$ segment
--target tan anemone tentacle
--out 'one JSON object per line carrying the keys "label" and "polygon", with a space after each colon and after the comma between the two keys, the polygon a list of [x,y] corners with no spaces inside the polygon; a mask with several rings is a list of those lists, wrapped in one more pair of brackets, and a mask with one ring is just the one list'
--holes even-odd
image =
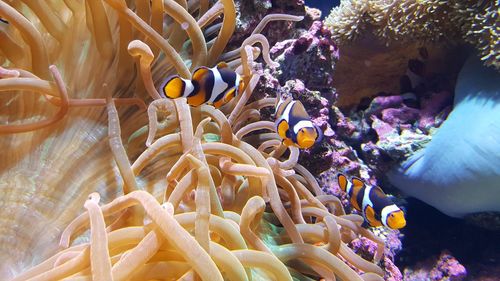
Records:
{"label": "tan anemone tentacle", "polygon": [[321,201],[317,198],[299,181],[295,178],[293,177],[289,177],[288,179],[292,184],[295,188],[300,196],[305,198],[307,203],[315,207],[325,210],[327,210],[327,209]]}
{"label": "tan anemone tentacle", "polygon": [[63,40],[64,33],[67,29],[67,28],[61,18],[54,14],[53,10],[52,10],[47,7],[43,5],[45,3],[35,0],[22,0],[37,16],[41,22],[47,30],[54,38],[60,42]]}
{"label": "tan anemone tentacle", "polygon": [[[292,21],[297,22],[303,20],[304,16],[299,16],[284,14],[269,14],[262,18],[262,19],[255,28],[252,32],[251,35],[258,34],[260,34],[270,21]],[[239,53],[241,48],[236,48],[238,49],[233,50],[222,55],[221,58],[223,60],[228,60],[233,59],[238,56]],[[244,46],[244,44],[241,45]]]}
{"label": "tan anemone tentacle", "polygon": [[114,263],[112,270],[113,280],[117,281],[122,280],[128,280],[129,276],[140,269],[159,249],[161,247],[165,240],[163,236],[157,230],[153,229],[144,237],[144,239],[123,258],[119,260],[115,265]]}
{"label": "tan anemone tentacle", "polygon": [[254,131],[265,129],[273,131],[275,131],[275,126],[273,122],[267,121],[259,121],[247,125],[239,130],[236,134],[236,138],[240,139]]}
{"label": "tan anemone tentacle", "polygon": [[[152,0],[151,3],[151,14],[150,23],[151,27],[155,30],[155,32],[159,34],[163,34],[163,21],[164,7],[163,0]],[[159,48],[156,46],[150,46],[154,57],[158,57],[159,52]],[[146,42],[149,43],[151,42],[149,38]]]}
{"label": "tan anemone tentacle", "polygon": [[[276,216],[286,230],[291,239],[295,243],[303,243],[303,240],[298,232],[294,223],[291,218],[286,211],[280,199],[277,186],[273,177],[266,184],[266,191],[262,194],[265,199],[269,198],[269,202]],[[267,168],[268,170],[272,170],[271,169],[267,162],[261,154],[252,146],[244,142],[241,141],[237,143],[239,148],[250,155],[257,165]]]}
{"label": "tan anemone tentacle", "polygon": [[190,113],[189,106],[187,103],[186,98],[181,97],[181,98],[174,99],[174,103],[176,108],[181,131],[181,135],[182,147],[184,153],[190,150],[193,144],[193,126]]}
{"label": "tan anemone tentacle", "polygon": [[[210,200],[209,200],[211,208],[212,213],[219,216],[224,217],[223,209],[215,186],[215,182],[213,177],[208,168],[206,169],[200,170],[206,177],[206,184],[208,184]],[[204,152],[201,143],[201,139],[204,132],[204,126],[209,123],[211,119],[208,117],[201,121],[197,126],[194,138],[193,137],[192,151],[195,156],[200,160],[203,165],[207,167],[209,166]],[[201,108],[198,112],[201,118]]]}
{"label": "tan anemone tentacle", "polygon": [[199,244],[208,252],[210,248],[209,243],[210,239],[209,234],[209,227],[210,205],[210,189],[209,185],[208,180],[210,176],[209,172],[207,168],[202,162],[191,155],[187,153],[187,158],[191,165],[196,169],[197,173],[198,185],[196,189],[195,198],[196,209],[195,232],[195,237]]}
{"label": "tan anemone tentacle", "polygon": [[352,269],[336,256],[321,248],[319,248],[309,244],[288,244],[278,247],[280,248],[273,253],[283,262],[285,262],[293,259],[302,258],[306,258],[313,259],[317,262],[321,264],[322,267],[325,267],[329,270],[334,272],[336,276],[340,277],[342,280],[357,281],[362,281],[361,277]]}
{"label": "tan anemone tentacle", "polygon": [[120,171],[120,173],[124,181],[123,189],[123,193],[127,195],[130,191],[138,190],[137,183],[134,175],[126,152],[121,139],[121,134],[120,123],[117,110],[112,99],[108,97],[108,103],[107,107],[108,115],[108,126],[109,144],[115,160]]}
{"label": "tan anemone tentacle", "polygon": [[[205,40],[202,32],[200,28],[195,20],[186,10],[186,9],[174,1],[172,0],[164,0],[164,11],[174,19],[184,30],[184,26],[186,26],[185,30],[189,36],[191,40],[193,47],[193,55],[191,69],[192,69],[198,66],[203,66],[207,64],[207,55],[208,53]],[[172,46],[177,50],[179,44],[172,43]],[[182,43],[185,41],[181,38],[178,43]],[[174,33],[175,36],[175,30]]]}
{"label": "tan anemone tentacle", "polygon": [[85,0],[88,5],[92,17],[93,29],[94,37],[96,42],[97,48],[102,57],[105,62],[110,61],[113,55],[114,51],[114,46],[110,26],[103,2],[100,0]]}
{"label": "tan anemone tentacle", "polygon": [[[178,126],[178,121],[176,109],[174,104],[172,100],[168,99],[160,99],[158,100],[153,100],[148,107],[149,131],[148,136],[146,142],[146,146],[150,147],[155,137],[156,133],[158,129],[157,114],[158,111],[165,112],[168,114],[167,121],[170,126],[166,127],[172,127],[172,130],[177,124]],[[169,128],[163,128],[167,130]]]}
{"label": "tan anemone tentacle", "polygon": [[236,120],[234,126],[234,130],[237,131],[243,127],[246,123],[250,123],[252,122],[259,121],[261,116],[259,111],[255,109],[246,109],[248,110],[243,110],[242,112]]}
{"label": "tan anemone tentacle", "polygon": [[209,0],[200,0],[199,3],[200,1],[199,8],[199,15],[203,15],[208,11],[209,5]]}
{"label": "tan anemone tentacle", "polygon": [[233,0],[219,0],[223,6],[223,15],[224,13],[223,23],[222,27],[213,45],[210,49],[208,53],[208,65],[214,65],[218,60],[233,33],[235,29],[236,23],[236,14],[235,5]]}
{"label": "tan anemone tentacle", "polygon": [[[164,211],[164,210],[152,195],[144,191],[134,191],[124,196],[116,199],[110,203],[101,207],[104,216],[108,216],[115,213],[119,212],[124,209],[140,204],[164,236],[171,246],[177,250],[202,278],[204,280],[223,280],[215,265],[209,256],[189,233],[177,223],[173,216]],[[77,229],[82,225],[88,224],[88,217],[83,215],[82,219],[78,218],[74,221],[78,220]]]}
{"label": "tan anemone tentacle", "polygon": [[219,267],[224,272],[226,277],[230,280],[241,281],[249,280],[249,279],[242,264],[233,254],[233,253],[226,248],[214,242],[210,242],[210,251],[213,258],[216,263]]}
{"label": "tan anemone tentacle", "polygon": [[0,1],[0,16],[6,20],[19,30],[24,39],[30,48],[32,64],[31,65],[33,72],[43,79],[49,79],[49,66],[47,50],[40,33],[24,16],[3,1]]}
{"label": "tan anemone tentacle", "polygon": [[254,196],[248,200],[243,209],[242,212],[239,226],[242,235],[249,243],[251,247],[258,250],[263,252],[272,253],[271,251],[258,236],[254,233],[255,227],[257,227],[262,217],[265,207],[265,203],[263,199],[258,196]]}
{"label": "tan anemone tentacle", "polygon": [[202,15],[198,20],[197,23],[200,27],[200,28],[204,28],[205,27],[212,22],[220,15],[223,13],[224,6],[223,5],[220,1],[217,1],[211,8],[204,13]]}
{"label": "tan anemone tentacle", "polygon": [[111,265],[108,247],[108,238],[106,234],[104,218],[101,210],[98,205],[100,198],[99,193],[94,193],[89,196],[89,198],[84,205],[87,210],[90,220],[91,237],[90,252],[92,275],[92,279],[98,281],[114,281],[111,272]]}
{"label": "tan anemone tentacle", "polygon": [[161,99],[160,95],[156,89],[153,83],[150,66],[154,59],[154,55],[148,45],[143,42],[139,40],[135,40],[130,42],[128,46],[128,51],[131,56],[138,58],[138,62],[139,66],[140,74],[147,91],[151,98],[155,99]]}
{"label": "tan anemone tentacle", "polygon": [[274,255],[264,252],[252,250],[238,250],[232,252],[240,261],[244,266],[251,267],[256,267],[261,268],[270,273],[274,276],[274,280],[293,281],[289,271],[287,269],[284,264],[279,261]]}
{"label": "tan anemone tentacle", "polygon": [[[250,156],[239,149],[233,146],[227,144],[221,143],[202,143],[203,151],[207,154],[216,154],[226,156],[233,159],[238,163],[247,164],[254,166],[255,163]],[[265,189],[267,177],[260,177],[260,181],[254,177],[248,177],[248,179],[250,186],[249,194],[253,195],[262,194],[266,194]]]}
{"label": "tan anemone tentacle", "polygon": [[[44,120],[33,123],[28,124],[12,125],[0,125],[0,134],[6,134],[19,133],[31,131],[43,128],[49,126],[58,122],[67,114],[69,107],[68,100],[68,96],[65,85],[60,74],[57,69],[54,65],[50,66],[50,70],[56,82],[57,88],[59,92],[61,103],[60,109],[54,116]],[[7,82],[6,88],[8,89],[8,82],[13,82],[12,79],[25,79],[23,78],[9,78],[7,79],[0,79],[0,91],[2,91],[2,82]],[[47,88],[39,88],[42,90],[47,90]],[[18,86],[16,85],[12,85],[13,87]],[[48,90],[45,94],[49,93]]]}
{"label": "tan anemone tentacle", "polygon": [[6,32],[0,28],[0,42],[2,42],[2,44],[0,44],[0,53],[3,53],[7,59],[15,65],[20,66],[22,66],[25,62],[26,57],[22,54],[24,53],[22,47]]}
{"label": "tan anemone tentacle", "polygon": [[189,79],[191,75],[188,68],[186,66],[179,55],[171,45],[159,34],[131,10],[127,6],[124,0],[104,0],[109,4],[118,12],[120,16],[125,18],[137,29],[142,33],[146,35],[156,45],[161,48],[164,53],[166,58],[172,63],[181,77]]}
{"label": "tan anemone tentacle", "polygon": [[251,80],[250,78],[249,83],[244,92],[237,101],[237,103],[235,107],[228,118],[228,122],[233,126],[235,125],[235,122],[237,118],[241,112],[244,106],[250,97],[253,90],[256,86],[260,78],[260,75],[252,75]]}
{"label": "tan anemone tentacle", "polygon": [[[225,247],[231,250],[242,249],[246,249],[247,245],[240,232],[238,227],[233,224],[231,220],[222,218],[222,217],[214,215],[210,215],[209,222],[210,231],[216,234],[221,237],[224,242]],[[190,231],[195,228],[195,224],[196,214],[192,212],[188,213],[176,214],[175,217],[179,224],[187,230]]]}
{"label": "tan anemone tentacle", "polygon": [[292,217],[294,220],[296,224],[305,224],[304,218],[303,218],[301,210],[300,199],[298,196],[296,191],[291,183],[284,177],[279,175],[275,175],[276,182],[278,186],[282,187],[284,191],[288,194],[292,208]]}

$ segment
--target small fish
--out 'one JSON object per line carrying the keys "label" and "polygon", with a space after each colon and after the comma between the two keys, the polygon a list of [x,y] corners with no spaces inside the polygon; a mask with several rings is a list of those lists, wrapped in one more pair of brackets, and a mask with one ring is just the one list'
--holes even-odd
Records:
{"label": "small fish", "polygon": [[350,203],[354,208],[362,213],[368,224],[375,227],[383,225],[392,229],[402,229],[406,224],[404,213],[398,206],[394,204],[388,196],[383,192],[381,188],[377,186],[375,187],[366,185],[361,179],[354,176],[350,182],[344,174],[338,174],[338,183],[341,189],[348,194]]}
{"label": "small fish", "polygon": [[0,18],[0,22],[2,22],[6,24],[8,24],[10,23],[6,20],[2,18]]}
{"label": "small fish", "polygon": [[312,122],[303,105],[300,101],[292,100],[290,96],[285,100],[281,97],[277,103],[275,112],[276,120],[276,130],[286,146],[295,146],[299,148],[306,149],[311,147],[316,143],[320,142],[322,138],[322,131],[316,126]]}
{"label": "small fish", "polygon": [[242,77],[234,71],[228,68],[226,63],[222,62],[212,68],[204,67],[200,67],[195,70],[191,80],[181,78],[177,75],[169,77],[162,88],[162,90],[166,97],[173,99],[186,96],[188,105],[195,106],[199,106],[203,104],[213,105],[216,109],[227,103],[236,96],[243,91],[244,85]]}

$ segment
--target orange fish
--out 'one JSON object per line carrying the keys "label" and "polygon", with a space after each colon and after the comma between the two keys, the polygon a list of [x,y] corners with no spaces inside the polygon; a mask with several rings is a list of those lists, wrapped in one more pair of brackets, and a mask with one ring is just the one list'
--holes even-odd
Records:
{"label": "orange fish", "polygon": [[340,188],[347,193],[351,204],[354,208],[362,213],[366,221],[372,226],[385,226],[394,229],[400,229],[406,226],[406,222],[404,212],[396,205],[392,201],[378,186],[374,187],[366,185],[361,179],[354,176],[350,182],[344,174],[338,174],[338,183]]}
{"label": "orange fish", "polygon": [[191,80],[181,78],[177,75],[169,77],[164,84],[162,90],[166,97],[174,99],[181,97],[187,98],[187,103],[193,106],[199,106],[203,104],[208,104],[218,108],[227,103],[236,96],[243,91],[244,85],[242,77],[234,71],[228,68],[226,63],[221,62],[216,66],[212,68],[202,67],[197,68],[194,72]]}
{"label": "orange fish", "polygon": [[300,101],[292,100],[290,97],[286,99],[280,98],[276,106],[275,117],[276,115],[276,130],[286,146],[295,146],[299,148],[306,149],[321,141],[323,135],[321,130],[313,124],[310,117],[306,111],[303,105]]}

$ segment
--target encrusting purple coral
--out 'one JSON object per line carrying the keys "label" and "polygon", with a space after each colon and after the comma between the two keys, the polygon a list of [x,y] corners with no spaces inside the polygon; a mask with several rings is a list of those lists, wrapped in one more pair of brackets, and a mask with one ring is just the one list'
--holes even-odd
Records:
{"label": "encrusting purple coral", "polygon": [[460,281],[464,280],[467,276],[467,272],[464,266],[457,261],[454,257],[447,252],[442,252],[439,257],[424,262],[419,264],[416,269],[408,269],[404,271],[404,280],[411,281],[429,280],[430,281]]}
{"label": "encrusting purple coral", "polygon": [[339,56],[338,48],[332,40],[330,31],[324,27],[322,21],[314,21],[308,31],[302,34],[296,39],[291,39],[279,42],[271,48],[270,52],[272,57],[282,65],[273,74],[281,81],[286,81],[292,79],[298,79],[302,80],[307,88],[313,90],[320,90],[333,87],[333,78],[332,73]]}

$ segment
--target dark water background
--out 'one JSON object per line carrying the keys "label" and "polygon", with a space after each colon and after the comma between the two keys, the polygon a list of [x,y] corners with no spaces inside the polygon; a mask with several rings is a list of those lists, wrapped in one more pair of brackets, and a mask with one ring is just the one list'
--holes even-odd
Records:
{"label": "dark water background", "polygon": [[335,6],[337,6],[340,4],[340,0],[306,0],[305,3],[307,6],[316,8],[321,10],[322,12],[322,18],[325,18],[329,14],[331,9]]}

